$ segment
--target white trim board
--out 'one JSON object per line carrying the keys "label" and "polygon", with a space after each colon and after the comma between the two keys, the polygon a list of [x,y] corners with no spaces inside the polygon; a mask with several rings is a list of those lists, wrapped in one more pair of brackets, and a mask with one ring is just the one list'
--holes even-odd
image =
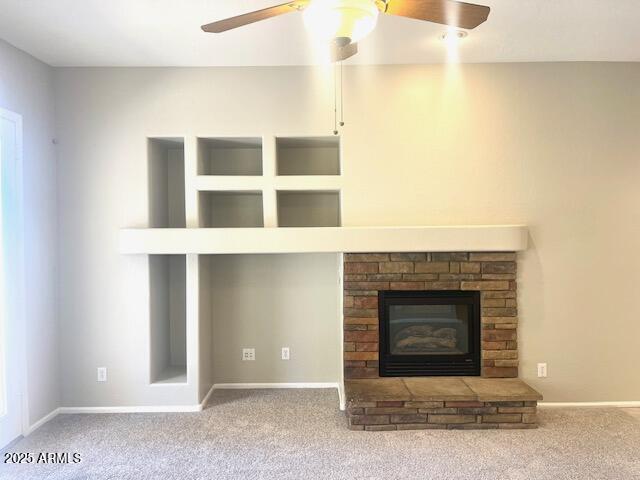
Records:
{"label": "white trim board", "polygon": [[34,423],[32,425],[28,426],[24,433],[25,437],[29,435],[40,427],[54,418],[60,413],[60,408],[56,408],[56,409],[52,411],[48,414],[44,416]]}
{"label": "white trim board", "polygon": [[200,404],[201,408],[201,410],[204,410],[206,407],[210,398],[214,391],[214,385],[212,385],[205,396],[204,397]]}
{"label": "white trim board", "polygon": [[610,407],[627,408],[640,407],[640,401],[604,401],[600,402],[539,402],[538,405],[540,407]]}
{"label": "white trim board", "polygon": [[98,414],[103,413],[170,413],[191,412],[195,412],[203,410],[202,405],[197,404],[195,405],[177,405],[155,406],[111,406],[89,407],[61,407],[58,409],[60,414],[77,414],[94,413]]}
{"label": "white trim board", "polygon": [[336,387],[338,388],[339,402],[339,408],[342,412],[346,409],[346,399],[345,394],[344,385],[345,384],[341,383]]}
{"label": "white trim board", "polygon": [[213,385],[199,404],[189,405],[170,405],[148,406],[116,406],[94,407],[61,407],[58,409],[59,413],[64,414],[93,413],[169,413],[192,412],[196,412],[204,410],[214,389]]}

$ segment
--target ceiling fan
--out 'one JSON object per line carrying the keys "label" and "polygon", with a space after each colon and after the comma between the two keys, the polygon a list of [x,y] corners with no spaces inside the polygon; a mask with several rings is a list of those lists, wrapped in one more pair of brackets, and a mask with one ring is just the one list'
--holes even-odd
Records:
{"label": "ceiling fan", "polygon": [[201,27],[205,32],[218,33],[294,11],[303,11],[305,26],[319,39],[327,42],[331,48],[331,57],[333,61],[339,61],[350,57],[357,53],[357,43],[375,28],[379,13],[406,17],[466,29],[473,29],[485,21],[491,11],[488,6],[479,5],[450,0],[293,0],[281,4],[206,24]]}

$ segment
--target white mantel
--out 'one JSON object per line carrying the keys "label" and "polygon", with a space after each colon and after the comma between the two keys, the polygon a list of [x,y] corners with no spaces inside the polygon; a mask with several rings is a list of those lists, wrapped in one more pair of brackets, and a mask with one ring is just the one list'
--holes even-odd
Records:
{"label": "white mantel", "polygon": [[171,228],[123,229],[120,234],[120,252],[126,254],[238,254],[328,252],[409,252],[427,251],[431,252],[446,251],[521,251],[527,249],[528,229],[525,225],[493,225],[489,226],[416,226],[394,227],[336,227],[290,228]]}

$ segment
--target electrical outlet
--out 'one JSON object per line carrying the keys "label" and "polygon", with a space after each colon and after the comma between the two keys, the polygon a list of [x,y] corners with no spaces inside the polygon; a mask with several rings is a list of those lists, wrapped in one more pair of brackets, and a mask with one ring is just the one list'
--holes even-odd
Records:
{"label": "electrical outlet", "polygon": [[255,349],[253,348],[243,348],[242,351],[242,360],[245,361],[254,361],[255,359]]}
{"label": "electrical outlet", "polygon": [[98,367],[97,370],[97,381],[100,382],[106,382],[107,380],[107,368],[105,367]]}
{"label": "electrical outlet", "polygon": [[289,347],[282,347],[281,352],[281,359],[284,360],[289,360],[290,358],[290,352]]}
{"label": "electrical outlet", "polygon": [[538,363],[537,366],[537,375],[539,378],[543,378],[547,377],[547,363]]}

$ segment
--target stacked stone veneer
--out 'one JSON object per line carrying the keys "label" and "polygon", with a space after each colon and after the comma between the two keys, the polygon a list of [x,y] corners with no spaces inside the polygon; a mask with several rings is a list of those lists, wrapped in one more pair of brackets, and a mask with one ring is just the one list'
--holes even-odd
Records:
{"label": "stacked stone veneer", "polygon": [[511,252],[482,253],[454,252],[450,253],[352,253],[344,255],[344,353],[345,379],[374,378],[379,376],[378,352],[379,348],[378,290],[472,290],[481,292],[481,376],[486,377],[518,377],[517,322],[516,272],[516,254]]}
{"label": "stacked stone veneer", "polygon": [[488,402],[466,401],[391,401],[363,402],[353,401],[347,407],[348,428],[352,430],[382,431],[393,430],[440,429],[520,429],[537,428],[537,401],[510,401]]}

